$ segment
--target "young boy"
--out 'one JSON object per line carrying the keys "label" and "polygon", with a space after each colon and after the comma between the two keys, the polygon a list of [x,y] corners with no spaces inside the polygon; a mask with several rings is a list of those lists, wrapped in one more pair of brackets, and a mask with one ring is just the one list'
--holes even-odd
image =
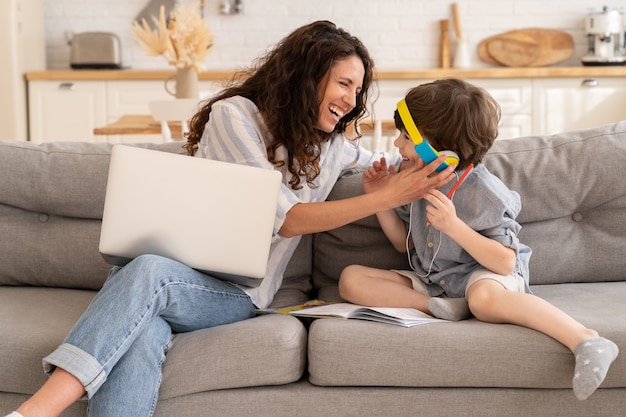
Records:
{"label": "young boy", "polygon": [[[417,152],[414,142],[428,143],[442,153],[451,150],[458,155],[457,176],[461,180],[430,192],[422,199],[392,210],[378,213],[377,217],[387,237],[398,251],[407,253],[411,271],[382,270],[359,265],[347,266],[342,273],[339,282],[340,295],[346,300],[360,305],[377,306],[411,307],[445,320],[462,320],[473,316],[479,320],[492,323],[511,323],[539,331],[559,341],[575,354],[576,360],[573,390],[578,399],[583,400],[590,396],[603,381],[610,366],[618,354],[618,347],[610,340],[603,338],[548,302],[530,293],[527,267],[532,250],[518,241],[517,235],[521,227],[515,220],[521,209],[520,196],[510,190],[480,162],[496,138],[500,112],[499,105],[487,92],[458,79],[445,79],[421,85],[410,90],[394,115],[394,121],[400,133],[394,143],[403,158],[400,169],[424,162]],[[363,173],[364,192],[369,193],[383,186],[397,170],[382,158]]]}

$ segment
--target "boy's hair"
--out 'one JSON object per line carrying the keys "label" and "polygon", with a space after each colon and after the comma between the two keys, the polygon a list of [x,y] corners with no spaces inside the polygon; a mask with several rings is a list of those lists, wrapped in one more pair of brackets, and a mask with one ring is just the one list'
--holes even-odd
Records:
{"label": "boy's hair", "polygon": [[[498,126],[500,119],[500,105],[483,89],[472,85],[460,79],[448,78],[420,85],[409,90],[405,98],[410,113],[417,127],[424,138],[437,150],[450,150],[456,152],[460,159],[458,169],[465,169],[470,163],[478,164],[492,145],[498,134]],[[406,131],[397,110],[394,114],[394,121],[397,129]]]}

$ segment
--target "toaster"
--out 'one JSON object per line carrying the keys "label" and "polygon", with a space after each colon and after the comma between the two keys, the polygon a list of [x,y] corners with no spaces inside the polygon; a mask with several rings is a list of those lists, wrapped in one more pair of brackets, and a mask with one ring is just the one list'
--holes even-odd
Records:
{"label": "toaster", "polygon": [[122,68],[121,59],[121,49],[119,37],[115,34],[107,32],[84,32],[75,34],[70,41],[70,67],[76,69],[118,69]]}

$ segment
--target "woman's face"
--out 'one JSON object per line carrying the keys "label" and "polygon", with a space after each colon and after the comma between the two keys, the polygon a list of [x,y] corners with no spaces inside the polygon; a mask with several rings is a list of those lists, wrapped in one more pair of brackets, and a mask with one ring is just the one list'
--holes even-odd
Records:
{"label": "woman's face", "polygon": [[331,68],[328,74],[320,84],[318,88],[318,99],[320,103],[318,124],[318,128],[323,131],[329,133],[333,131],[336,125],[343,116],[353,110],[356,105],[356,97],[361,90],[365,73],[364,66],[360,58],[356,55],[352,55],[335,63]]}

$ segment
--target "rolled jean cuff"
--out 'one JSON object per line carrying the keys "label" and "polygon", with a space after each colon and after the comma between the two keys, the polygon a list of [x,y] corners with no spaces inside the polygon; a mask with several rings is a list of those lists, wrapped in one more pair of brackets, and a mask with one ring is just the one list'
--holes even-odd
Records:
{"label": "rolled jean cuff", "polygon": [[85,389],[88,398],[92,397],[106,380],[107,376],[101,364],[91,355],[79,348],[69,344],[64,343],[49,355],[43,359],[44,372],[49,376],[57,367],[61,368],[75,377],[79,380]]}

